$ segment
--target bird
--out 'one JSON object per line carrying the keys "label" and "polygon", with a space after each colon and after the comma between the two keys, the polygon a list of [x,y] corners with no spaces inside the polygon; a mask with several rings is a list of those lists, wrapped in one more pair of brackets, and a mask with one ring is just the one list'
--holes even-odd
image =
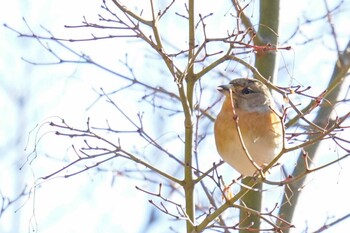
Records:
{"label": "bird", "polygon": [[245,177],[256,175],[278,155],[282,151],[284,136],[284,130],[282,120],[276,108],[275,103],[267,86],[257,79],[249,78],[239,78],[231,81],[226,85],[222,85],[217,88],[225,97],[222,107],[214,123],[214,134],[217,151],[224,161]]}

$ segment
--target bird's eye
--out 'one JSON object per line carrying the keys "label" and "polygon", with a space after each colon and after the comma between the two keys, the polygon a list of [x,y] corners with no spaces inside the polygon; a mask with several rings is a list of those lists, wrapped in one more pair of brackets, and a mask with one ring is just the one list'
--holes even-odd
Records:
{"label": "bird's eye", "polygon": [[245,89],[244,87],[241,91],[242,94],[250,94],[255,92],[251,89],[247,87]]}

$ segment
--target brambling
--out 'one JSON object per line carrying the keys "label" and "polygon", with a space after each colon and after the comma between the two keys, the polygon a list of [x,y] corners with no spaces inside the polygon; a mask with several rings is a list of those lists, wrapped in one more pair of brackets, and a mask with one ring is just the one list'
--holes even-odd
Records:
{"label": "brambling", "polygon": [[226,162],[244,176],[253,176],[257,171],[262,169],[265,165],[269,164],[282,149],[283,143],[283,126],[280,118],[274,109],[274,102],[268,88],[261,82],[255,79],[242,78],[233,80],[227,85],[218,86],[218,90],[226,96],[222,106],[221,110],[216,119],[214,127],[215,141],[218,152],[225,162]]}

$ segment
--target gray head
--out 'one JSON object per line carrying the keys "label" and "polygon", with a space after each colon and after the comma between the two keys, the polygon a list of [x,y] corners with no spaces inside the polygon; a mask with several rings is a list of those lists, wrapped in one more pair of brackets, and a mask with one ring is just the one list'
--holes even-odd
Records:
{"label": "gray head", "polygon": [[232,92],[233,102],[236,108],[250,112],[264,112],[269,111],[271,107],[274,107],[274,103],[271,96],[269,89],[263,83],[255,79],[242,78],[233,80],[228,84],[219,86],[218,90],[226,96],[226,98],[230,98]]}

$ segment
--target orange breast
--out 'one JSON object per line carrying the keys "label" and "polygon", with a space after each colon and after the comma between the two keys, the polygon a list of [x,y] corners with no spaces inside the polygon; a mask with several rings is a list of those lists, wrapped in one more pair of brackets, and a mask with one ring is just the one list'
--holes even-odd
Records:
{"label": "orange breast", "polygon": [[[245,146],[253,160],[260,166],[264,164],[268,164],[279,152],[281,150],[283,137],[282,136],[282,125],[280,119],[272,110],[267,112],[248,112],[237,109],[236,113],[238,116],[238,123]],[[231,103],[229,100],[225,100],[222,108],[215,122],[214,128],[216,145],[219,153],[223,159],[243,175],[252,175],[256,170],[256,169],[249,160],[247,155],[243,149],[242,143],[237,131],[235,120],[233,119],[233,115]]]}

